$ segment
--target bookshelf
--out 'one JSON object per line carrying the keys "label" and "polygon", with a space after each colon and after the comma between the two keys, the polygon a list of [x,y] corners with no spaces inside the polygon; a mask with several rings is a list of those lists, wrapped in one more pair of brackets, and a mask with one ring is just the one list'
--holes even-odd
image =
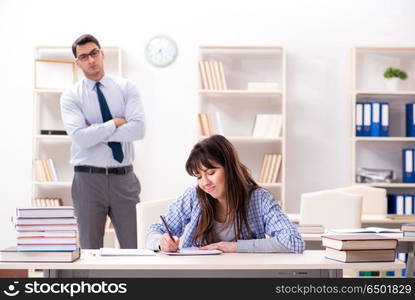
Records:
{"label": "bookshelf", "polygon": [[[388,194],[408,194],[415,195],[415,183],[404,183],[402,176],[402,148],[415,148],[415,137],[406,137],[405,128],[406,124],[405,103],[415,102],[415,75],[412,71],[415,61],[415,48],[407,47],[354,47],[352,51],[352,63],[351,124],[351,145],[352,165],[351,180],[353,184],[363,184],[387,189]],[[370,136],[356,136],[356,102],[385,102],[389,103],[389,136],[374,137]],[[357,169],[361,167],[380,169],[389,169],[394,171],[395,179],[391,182],[360,183],[356,181]],[[406,70],[409,79],[400,80],[399,86],[392,91],[387,85],[383,73],[389,66]]]}
{"label": "bookshelf", "polygon": [[[70,156],[71,140],[67,135],[59,134],[41,134],[41,130],[64,130],[60,109],[60,98],[63,92],[83,76],[82,72],[75,65],[71,48],[62,46],[36,46],[34,57],[34,74],[33,107],[32,159],[32,199],[39,198],[57,198],[62,199],[62,205],[73,206],[71,195],[71,188],[73,176],[73,168],[70,164]],[[120,48],[116,46],[102,48],[105,53],[105,69],[107,73],[122,76],[122,53]],[[44,160],[52,159],[57,175],[52,181],[39,180],[37,175],[34,161],[38,159]],[[104,239],[104,245],[114,247],[117,243],[113,228],[106,228]]]}
{"label": "bookshelf", "polygon": [[[198,99],[198,113],[212,115],[220,125],[214,127],[210,134],[222,134],[233,143],[239,154],[241,161],[249,168],[254,179],[262,186],[270,191],[284,209],[285,200],[285,164],[286,160],[285,150],[286,146],[285,135],[285,51],[283,47],[277,46],[236,46],[211,45],[199,47],[199,59],[198,64],[199,76]],[[266,114],[279,115],[280,121],[280,133],[277,132],[271,136],[252,136],[258,114]],[[259,180],[265,155],[271,153],[281,155],[281,162],[279,167],[277,179],[271,183],[261,183]],[[200,141],[208,136],[202,129],[202,122],[199,118],[198,124]],[[210,64],[210,82],[207,68],[206,61]]]}

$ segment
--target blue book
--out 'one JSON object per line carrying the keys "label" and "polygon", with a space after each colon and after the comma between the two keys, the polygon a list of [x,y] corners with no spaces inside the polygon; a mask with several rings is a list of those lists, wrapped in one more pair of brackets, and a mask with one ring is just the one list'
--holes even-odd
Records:
{"label": "blue book", "polygon": [[371,133],[370,135],[374,137],[378,137],[381,136],[381,128],[380,130],[381,122],[381,103],[379,102],[372,102],[371,105],[372,105],[371,114]]}
{"label": "blue book", "polygon": [[414,175],[413,153],[414,149],[410,148],[412,149],[403,149],[402,152],[402,167],[403,175],[402,175],[404,184],[405,183],[411,183],[415,182]]}
{"label": "blue book", "polygon": [[372,112],[371,114],[372,108],[372,107],[371,103],[364,103],[363,108],[363,136],[371,136],[371,120]]}
{"label": "blue book", "polygon": [[415,103],[407,103],[406,106],[406,136],[409,137],[415,137],[415,122],[414,117]]}
{"label": "blue book", "polygon": [[386,137],[384,136],[389,136],[389,103],[385,102],[381,103],[381,119],[380,136]]}
{"label": "blue book", "polygon": [[361,102],[357,102],[356,105],[356,114],[355,118],[356,130],[356,136],[363,136],[363,104],[365,104]]}

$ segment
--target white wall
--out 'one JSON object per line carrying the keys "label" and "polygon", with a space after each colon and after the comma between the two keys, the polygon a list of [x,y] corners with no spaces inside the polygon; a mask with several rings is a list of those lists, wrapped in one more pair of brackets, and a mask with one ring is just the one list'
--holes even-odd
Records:
{"label": "white wall", "polygon": [[[199,44],[240,44],[281,45],[287,48],[287,106],[288,114],[287,147],[287,211],[298,212],[299,196],[303,192],[346,185],[350,183],[350,50],[353,45],[415,46],[415,0],[385,0],[335,1],[331,0],[229,1],[164,1],[160,0],[144,1],[77,1],[32,1],[0,0],[0,34],[1,130],[3,137],[0,152],[0,199],[1,203],[0,222],[2,246],[13,244],[15,236],[10,220],[16,206],[28,204],[30,199],[33,65],[33,49],[35,45],[69,45],[82,33],[93,33],[104,45],[120,45],[124,51],[124,75],[138,83],[144,103],[148,124],[147,137],[137,144],[136,170],[143,184],[142,200],[147,201],[155,199],[178,196],[186,186],[195,182],[184,172],[184,161],[196,140],[197,64],[197,50]],[[179,58],[172,66],[162,69],[153,68],[145,61],[143,49],[148,38],[160,33],[170,35],[179,45]]]}

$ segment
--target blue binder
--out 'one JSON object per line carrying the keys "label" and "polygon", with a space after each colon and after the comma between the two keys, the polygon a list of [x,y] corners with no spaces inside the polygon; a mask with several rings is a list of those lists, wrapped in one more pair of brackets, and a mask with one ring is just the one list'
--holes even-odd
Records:
{"label": "blue binder", "polygon": [[396,214],[396,199],[394,194],[387,194],[387,214]]}
{"label": "blue binder", "polygon": [[372,105],[371,114],[371,136],[375,137],[379,137],[381,132],[380,130],[381,118],[381,103],[379,102],[372,102],[371,105]]}
{"label": "blue binder", "polygon": [[389,136],[389,103],[386,102],[382,102],[381,105],[381,119],[380,136]]}
{"label": "blue binder", "polygon": [[372,107],[371,103],[364,103],[363,108],[363,136],[371,136],[371,118],[372,112],[371,114],[372,108]]}
{"label": "blue binder", "polygon": [[355,118],[356,130],[356,136],[362,136],[364,135],[363,130],[363,104],[365,104],[361,102],[357,102],[356,105],[356,114]]}
{"label": "blue binder", "polygon": [[414,149],[410,148],[412,149],[407,148],[402,150],[402,167],[403,175],[402,175],[404,184],[405,183],[411,183],[415,182],[414,169],[414,165],[413,160],[414,162],[414,157],[413,152],[414,154]]}
{"label": "blue binder", "polygon": [[409,137],[414,137],[415,135],[415,124],[414,115],[415,103],[407,103],[406,106],[406,136]]}

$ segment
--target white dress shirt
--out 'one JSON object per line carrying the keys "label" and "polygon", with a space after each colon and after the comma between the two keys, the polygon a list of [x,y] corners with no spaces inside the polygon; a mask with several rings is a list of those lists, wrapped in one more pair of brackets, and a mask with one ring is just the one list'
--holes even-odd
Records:
{"label": "white dress shirt", "polygon": [[[64,126],[72,142],[70,163],[75,166],[80,165],[86,165],[100,167],[116,167],[129,165],[133,163],[134,159],[134,148],[132,142],[143,138],[145,133],[145,122],[143,106],[136,86],[129,80],[123,78],[106,75],[100,80],[101,85],[100,88],[105,97],[113,118],[124,118],[128,122],[117,128],[113,120],[103,122],[95,86],[96,82],[86,78],[82,79],[72,87],[64,92],[61,97],[61,113]],[[121,142],[124,158],[121,164],[113,158],[112,149],[108,146],[107,142]]]}

